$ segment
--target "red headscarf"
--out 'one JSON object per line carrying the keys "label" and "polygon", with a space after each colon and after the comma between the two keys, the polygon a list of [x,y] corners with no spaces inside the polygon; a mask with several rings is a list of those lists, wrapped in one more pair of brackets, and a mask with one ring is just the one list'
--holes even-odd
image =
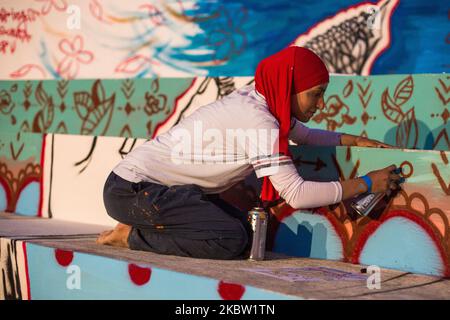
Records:
{"label": "red headscarf", "polygon": [[[291,156],[288,147],[288,139],[291,121],[291,95],[295,94],[321,84],[329,82],[329,76],[327,68],[320,58],[312,51],[302,47],[292,46],[284,49],[273,55],[266,58],[259,63],[255,75],[255,86],[257,91],[264,96],[272,114],[278,121],[279,125],[279,152]],[[264,177],[261,194],[261,199],[266,202],[276,200],[280,198],[277,192],[272,185],[268,177]]]}

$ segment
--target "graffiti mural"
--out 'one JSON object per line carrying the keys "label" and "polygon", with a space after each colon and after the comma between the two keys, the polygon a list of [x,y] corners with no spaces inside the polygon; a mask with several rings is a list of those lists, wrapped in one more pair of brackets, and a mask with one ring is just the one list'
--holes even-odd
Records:
{"label": "graffiti mural", "polygon": [[[52,217],[52,208],[41,202],[49,198],[41,193],[41,188],[51,193],[50,182],[42,186],[42,166],[57,163],[61,164],[62,155],[75,153],[67,161],[62,172],[72,172],[72,176],[54,174],[45,181],[54,181],[57,190],[64,190],[64,179],[72,179],[87,170],[93,174],[88,168],[93,159],[100,162],[104,160],[103,154],[116,155],[110,158],[110,164],[99,169],[103,174],[131,148],[142,142],[166,131],[200,107],[221,98],[235,89],[253,84],[253,77],[226,78],[228,77],[202,78],[113,80],[5,81],[0,82],[0,91],[4,93],[3,115],[0,119],[1,128],[0,161],[1,178],[0,203],[2,210],[28,215]],[[389,76],[333,76],[325,97],[326,106],[307,125],[311,127],[368,137],[389,143],[403,149],[450,150],[448,119],[449,121],[448,89],[450,77],[443,75],[393,75]],[[122,137],[112,149],[101,151],[104,136]],[[43,169],[48,177],[55,169]],[[54,144],[55,137],[62,139],[62,143]],[[93,179],[86,176],[86,185]],[[69,134],[73,136],[64,138],[61,134]],[[445,185],[440,177],[436,182]],[[80,210],[88,214],[89,210]],[[77,148],[72,147],[81,143]],[[64,217],[72,216],[67,213]]]}
{"label": "graffiti mural", "polygon": [[[336,205],[308,210],[295,210],[283,203],[272,209],[276,219],[273,220],[271,233],[273,237],[270,244],[274,250],[292,255],[326,259],[331,259],[404,270],[412,272],[446,276],[450,276],[450,215],[448,183],[450,178],[449,171],[448,152],[401,151],[343,147],[329,148],[296,147],[292,149],[300,174],[308,180],[321,181],[330,181],[351,179],[373,170],[395,164],[401,167],[406,182],[399,193],[391,197],[385,197],[369,216],[361,217],[351,208],[349,200]],[[305,162],[314,159],[323,163],[320,167]],[[299,157],[303,162],[298,161]]]}
{"label": "graffiti mural", "polygon": [[0,6],[0,79],[52,79],[170,77],[211,76],[215,77],[252,76],[258,62],[265,57],[293,44],[310,47],[323,57],[332,72],[347,74],[430,73],[448,72],[448,13],[439,0],[421,1],[382,0],[373,2],[336,0],[328,1],[326,6],[311,0],[299,2],[280,0],[275,3],[249,0],[217,1],[155,1],[133,0],[125,3],[117,0],[105,2],[94,0],[57,1],[41,0],[21,2],[6,0]]}
{"label": "graffiti mural", "polygon": [[[449,271],[450,252],[448,247],[450,232],[450,209],[448,205],[449,187],[449,153],[442,151],[400,150],[338,147],[330,148],[307,146],[291,146],[295,163],[306,180],[323,181],[352,179],[361,174],[393,164],[400,166],[406,181],[401,192],[393,198],[388,199],[368,217],[358,217],[350,206],[350,201],[345,201],[335,206],[303,210],[295,210],[283,205],[273,210],[277,219],[272,222],[271,238],[270,242],[273,250],[297,256],[348,261],[354,263],[373,264],[413,272],[447,276]],[[115,137],[97,137],[94,151],[90,150],[93,137],[55,134],[46,134],[43,186],[43,202],[41,210],[43,215],[70,221],[85,222],[113,226],[116,222],[109,218],[100,200],[104,182],[111,169],[130,151],[146,140]],[[248,210],[254,203],[254,198],[258,194],[256,178],[251,175],[246,181],[223,193],[222,197],[244,210]],[[391,239],[399,234],[390,228],[402,230],[402,241]],[[385,251],[393,252],[391,257],[379,253]],[[398,247],[399,256],[395,253],[394,246]],[[400,252],[405,258],[400,259]]]}
{"label": "graffiti mural", "polygon": [[[110,80],[30,81],[0,82],[0,94],[3,93],[1,125],[3,131],[11,132],[62,133],[85,135],[151,138],[167,130],[198,108],[223,97],[234,90],[253,83],[253,78],[249,77],[228,78],[223,76],[215,78],[170,78]],[[401,148],[437,150],[449,150],[450,146],[448,121],[450,116],[449,103],[450,76],[444,75],[398,75],[365,77],[355,76],[332,76],[325,97],[326,107],[317,114],[307,126],[317,128],[343,132],[377,139]]]}
{"label": "graffiti mural", "polygon": [[2,101],[2,131],[20,131],[42,133],[50,132],[89,135],[102,135],[131,137],[135,136],[148,137],[174,113],[177,102],[191,86],[193,79],[162,79],[156,78],[152,80],[122,80],[50,81],[35,81],[1,82],[1,93],[6,97]]}
{"label": "graffiti mural", "polygon": [[42,146],[43,142],[42,135],[18,131],[17,133],[1,132],[0,137],[0,211],[15,212],[23,215],[34,216],[40,215],[42,176],[41,158],[42,154]]}
{"label": "graffiti mural", "polygon": [[[445,94],[445,85],[449,83],[450,77],[443,75],[434,79],[428,75],[394,75],[390,76],[356,77],[338,77],[332,78],[325,97],[326,107],[316,115],[308,126],[334,131],[338,131],[384,141],[400,148],[438,150],[449,150],[449,142],[448,119],[450,115],[447,104],[442,98]],[[420,97],[426,96],[429,101],[423,101]],[[428,110],[430,106],[433,110]]]}
{"label": "graffiti mural", "polygon": [[353,6],[321,22],[314,26],[306,33],[297,38],[294,43],[295,45],[307,47],[319,54],[325,62],[328,67],[330,72],[342,74],[359,74],[366,75],[370,74],[374,62],[379,55],[390,46],[391,42],[390,32],[391,18],[394,10],[400,1],[382,0],[372,6],[366,3]]}
{"label": "graffiti mural", "polygon": [[[301,175],[307,180],[324,181],[350,179],[394,163],[402,167],[406,182],[400,192],[384,199],[368,217],[357,216],[347,201],[328,207],[294,210],[283,202],[272,208],[268,245],[271,250],[295,256],[334,260],[396,269],[408,272],[450,277],[450,137],[450,97],[448,11],[439,0],[328,1],[326,6],[314,0],[265,2],[250,0],[214,1],[153,1],[43,0],[21,1],[3,0],[0,5],[0,210],[30,217],[54,218],[67,221],[114,226],[116,222],[107,215],[102,202],[103,185],[111,169],[135,147],[165,132],[202,106],[222,98],[236,89],[253,84],[254,69],[260,60],[290,45],[306,46],[319,54],[333,74],[325,96],[325,106],[313,118],[307,126],[376,139],[397,146],[394,150],[343,147],[329,148],[291,145],[294,161]],[[288,299],[292,297],[234,283],[183,274],[154,267],[80,252],[64,250],[13,239],[0,238],[0,299],[88,298],[221,299]],[[259,269],[262,274],[305,282],[364,279],[361,275],[328,268],[301,268],[280,270]],[[259,193],[257,178],[253,175],[220,195],[243,210],[249,210]],[[66,287],[67,270],[79,265],[93,277],[83,288],[83,295]],[[171,284],[166,292],[159,290],[167,283]]]}

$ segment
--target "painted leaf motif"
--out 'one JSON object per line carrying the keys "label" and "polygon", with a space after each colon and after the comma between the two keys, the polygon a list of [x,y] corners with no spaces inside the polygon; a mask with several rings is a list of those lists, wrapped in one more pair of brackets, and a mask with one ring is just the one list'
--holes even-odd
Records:
{"label": "painted leaf motif", "polygon": [[41,111],[39,111],[35,116],[33,120],[32,131],[33,132],[45,132],[45,128],[43,116],[43,112]]}
{"label": "painted leaf motif", "polygon": [[36,115],[33,121],[33,132],[45,132],[51,125],[53,121],[54,117],[54,106],[53,102],[52,97],[49,97],[43,88],[42,82],[40,82],[37,87],[35,93],[35,98],[38,103],[42,108]]}
{"label": "painted leaf motif", "polygon": [[409,76],[404,79],[398,84],[394,93],[394,98],[395,104],[399,107],[401,107],[404,103],[408,101],[412,95],[413,91],[413,88],[414,84],[412,76]]}
{"label": "painted leaf motif", "polygon": [[81,129],[81,134],[86,135],[96,134],[97,135],[104,135],[106,131],[111,120],[114,102],[114,99],[108,99],[88,114],[86,118],[83,122]]}
{"label": "painted leaf motif", "polygon": [[397,124],[401,121],[404,116],[404,115],[400,108],[393,100],[390,96],[387,88],[386,88],[382,95],[381,102],[382,111],[387,119]]}
{"label": "painted leaf motif", "polygon": [[91,107],[92,101],[89,93],[87,92],[75,92],[74,95],[74,99],[75,109],[78,115],[81,119],[85,119],[87,116]]}
{"label": "painted leaf motif", "polygon": [[5,115],[7,115],[11,113],[15,106],[15,104],[13,101],[13,97],[12,99],[10,93],[5,90],[1,90],[0,93],[0,112]]}
{"label": "painted leaf motif", "polygon": [[49,104],[48,103],[49,98],[48,97],[42,86],[42,80],[38,85],[35,92],[35,96],[37,103],[43,107],[44,107]]}
{"label": "painted leaf motif", "polygon": [[416,148],[417,144],[418,136],[418,130],[417,121],[415,116],[414,107],[407,112],[397,128],[396,142],[398,147],[412,149]]}
{"label": "painted leaf motif", "polygon": [[102,101],[104,101],[106,97],[105,91],[103,86],[100,80],[99,79],[95,81],[93,86],[91,95],[94,107],[100,105]]}
{"label": "painted leaf motif", "polygon": [[151,87],[153,92],[155,93],[159,91],[159,82],[158,78],[157,78],[153,80],[152,83]]}
{"label": "painted leaf motif", "polygon": [[351,80],[349,80],[343,91],[344,97],[347,98],[353,91],[354,86],[353,85],[353,81]]}
{"label": "painted leaf motif", "polygon": [[88,112],[82,124],[81,134],[85,135],[89,135],[94,134],[101,135],[105,134],[109,125],[112,115],[113,108],[115,99],[115,94],[105,100],[106,94],[104,88],[100,80],[97,80],[94,84],[92,90],[92,100],[93,106],[87,110]]}

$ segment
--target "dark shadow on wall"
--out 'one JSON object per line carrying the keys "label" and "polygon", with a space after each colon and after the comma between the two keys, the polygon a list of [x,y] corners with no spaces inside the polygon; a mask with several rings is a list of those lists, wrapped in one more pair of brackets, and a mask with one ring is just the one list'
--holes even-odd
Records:
{"label": "dark shadow on wall", "polygon": [[426,149],[433,150],[449,151],[450,150],[449,135],[450,130],[449,129],[450,125],[444,125],[444,124],[440,126],[429,132],[427,136],[426,137]]}
{"label": "dark shadow on wall", "polygon": [[328,235],[326,226],[322,223],[317,223],[313,225],[307,221],[305,221],[298,224],[296,233],[291,230],[286,224],[281,224],[278,231],[273,251],[293,256],[318,258],[323,259],[327,259],[327,247],[326,247]]}
{"label": "dark shadow on wall", "polygon": [[292,146],[288,149],[290,149],[294,163],[301,177],[306,180],[319,182],[338,181],[339,179],[339,173],[333,159],[337,159],[337,150],[336,146]]}
{"label": "dark shadow on wall", "polygon": [[427,124],[419,120],[409,122],[405,120],[399,124],[399,125],[388,130],[383,139],[384,142],[401,148],[425,150],[441,150],[448,151],[450,148],[443,133],[447,127],[444,125],[439,126],[432,130],[431,131]]}

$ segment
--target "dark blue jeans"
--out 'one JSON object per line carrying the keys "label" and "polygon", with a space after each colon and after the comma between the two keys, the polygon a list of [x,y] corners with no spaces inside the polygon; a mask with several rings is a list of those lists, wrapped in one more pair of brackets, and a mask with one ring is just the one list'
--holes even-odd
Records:
{"label": "dark blue jeans", "polygon": [[206,195],[196,184],[169,186],[146,182],[132,183],[111,172],[106,181],[103,193],[104,202],[108,215],[119,222],[132,226],[128,239],[129,249],[148,251],[158,253],[199,258],[220,259],[226,259],[245,258],[247,252],[251,245],[251,228],[247,218],[247,213],[241,211],[223,200],[217,195]]}

